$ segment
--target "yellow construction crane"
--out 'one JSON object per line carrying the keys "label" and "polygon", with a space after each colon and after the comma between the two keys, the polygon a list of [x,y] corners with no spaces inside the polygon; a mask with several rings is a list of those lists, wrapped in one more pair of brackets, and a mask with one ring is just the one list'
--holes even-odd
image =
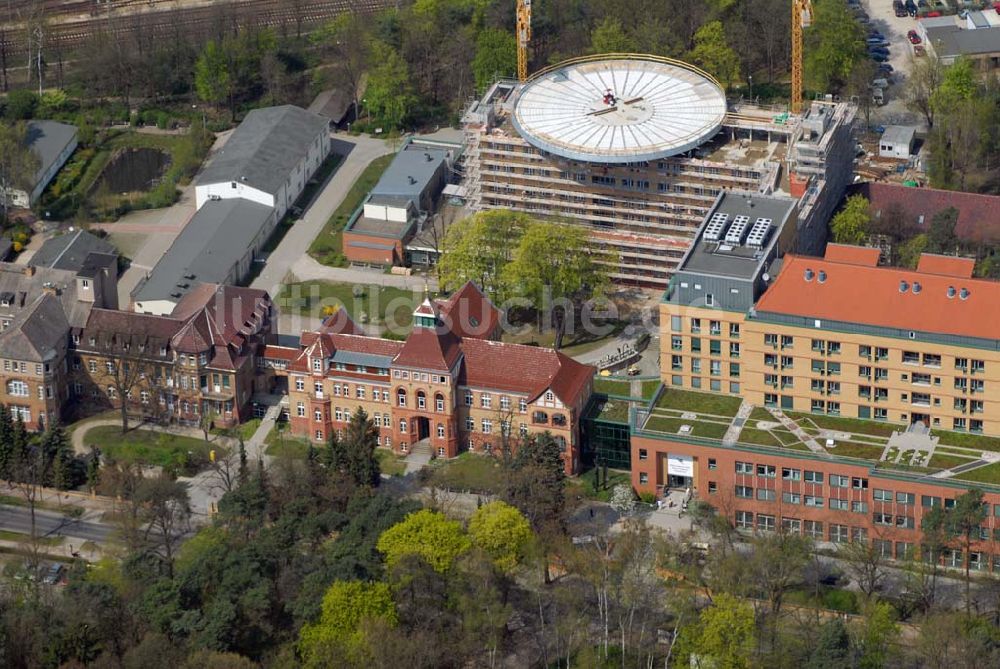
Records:
{"label": "yellow construction crane", "polygon": [[531,36],[531,0],[517,0],[516,25],[517,23],[517,55],[518,77],[519,81],[524,82],[528,76],[528,46]]}
{"label": "yellow construction crane", "polygon": [[811,0],[792,0],[792,78],[791,111],[796,114],[801,113],[803,100],[803,29],[811,26],[812,16]]}

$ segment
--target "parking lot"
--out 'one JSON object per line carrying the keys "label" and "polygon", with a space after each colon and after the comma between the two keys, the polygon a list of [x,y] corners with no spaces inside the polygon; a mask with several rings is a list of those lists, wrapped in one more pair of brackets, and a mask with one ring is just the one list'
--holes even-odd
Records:
{"label": "parking lot", "polygon": [[903,98],[906,80],[911,71],[914,57],[912,47],[907,37],[907,32],[917,28],[917,19],[909,16],[896,18],[893,7],[893,0],[861,0],[861,4],[871,20],[867,27],[879,30],[889,42],[889,57],[887,62],[893,67],[893,74],[890,86],[887,90],[887,104],[873,109],[873,120],[877,119],[879,124],[922,124],[922,118],[917,114],[907,109]]}

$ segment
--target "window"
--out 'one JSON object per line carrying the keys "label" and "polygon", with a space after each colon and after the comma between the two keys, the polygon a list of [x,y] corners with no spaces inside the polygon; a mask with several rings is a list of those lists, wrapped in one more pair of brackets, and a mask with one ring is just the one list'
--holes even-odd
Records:
{"label": "window", "polygon": [[314,390],[316,397],[321,398],[323,397],[323,384],[320,382],[314,382]]}
{"label": "window", "polygon": [[426,408],[426,396],[422,391],[417,393],[417,408],[422,410]]}
{"label": "window", "polygon": [[315,411],[314,409],[314,420],[318,422],[322,421],[323,417],[322,412],[320,409],[316,409]]}
{"label": "window", "polygon": [[816,508],[823,508],[825,503],[824,498],[815,496],[808,496],[808,495],[804,497],[804,502],[805,506]]}
{"label": "window", "polygon": [[400,419],[399,422],[399,429],[400,433],[405,434],[407,433],[407,420],[405,419]]}
{"label": "window", "polygon": [[900,492],[896,492],[896,500],[897,504],[908,505],[915,505],[915,495],[912,493]]}
{"label": "window", "polygon": [[522,414],[527,412],[527,402],[526,400],[522,398],[523,399],[519,399],[519,410]]}
{"label": "window", "polygon": [[829,528],[829,541],[835,543],[847,543],[849,539],[848,525],[831,524]]}
{"label": "window", "polygon": [[832,498],[829,501],[829,509],[834,510],[847,511],[850,507],[848,500]]}
{"label": "window", "polygon": [[322,362],[323,362],[321,358],[313,358],[313,371],[319,372],[323,371],[322,368]]}
{"label": "window", "polygon": [[639,479],[640,484],[647,484],[648,482],[648,474],[645,472],[640,472]]}
{"label": "window", "polygon": [[700,318],[692,318],[690,322],[690,332],[694,334],[699,334],[701,331],[701,322]]}
{"label": "window", "polygon": [[753,474],[753,464],[748,462],[735,461],[735,472],[738,474]]}
{"label": "window", "polygon": [[855,513],[868,513],[868,506],[867,502],[857,501],[851,501],[851,511]]}
{"label": "window", "polygon": [[305,417],[305,407],[303,403],[298,401],[296,409],[297,413],[297,417]]}
{"label": "window", "polygon": [[[712,458],[708,458],[708,469],[711,470],[716,470],[717,468],[717,464],[716,459]],[[642,459],[644,458],[639,458]]]}
{"label": "window", "polygon": [[708,484],[708,488],[709,494],[717,494],[718,490],[717,482],[711,480]]}
{"label": "window", "polygon": [[639,460],[643,461],[648,459],[648,453],[647,449],[639,449]]}
{"label": "window", "polygon": [[739,529],[749,530],[753,529],[753,513],[746,511],[737,511],[735,516],[736,520],[736,527]]}
{"label": "window", "polygon": [[397,389],[397,405],[400,407],[406,407],[406,391],[403,389]]}
{"label": "window", "polygon": [[473,393],[470,391],[466,391],[465,396],[465,405],[470,407],[473,406]]}
{"label": "window", "polygon": [[892,502],[893,498],[893,494],[892,491],[879,489],[873,489],[873,500],[880,502]]}
{"label": "window", "polygon": [[829,477],[829,481],[831,486],[836,487],[845,488],[849,487],[849,477],[844,476],[840,475],[832,474]]}
{"label": "window", "polygon": [[440,412],[444,411],[444,400],[443,396],[439,394],[435,396],[435,407],[436,411]]}
{"label": "window", "polygon": [[804,480],[811,483],[822,484],[824,479],[824,476],[822,472],[806,470],[804,472]]}
{"label": "window", "polygon": [[444,425],[439,423],[438,425],[437,423],[437,434],[438,438],[444,438],[445,436],[445,429]]}
{"label": "window", "polygon": [[771,532],[775,530],[775,518],[773,515],[759,514],[758,513],[756,526],[758,531]]}
{"label": "window", "polygon": [[671,341],[671,348],[675,351],[679,351],[683,350],[683,341],[682,337],[678,336],[672,336]]}
{"label": "window", "polygon": [[735,486],[735,496],[739,498],[750,499],[753,495],[753,488],[748,486]]}
{"label": "window", "polygon": [[482,419],[482,434],[490,434],[492,431],[492,421],[489,419]]}
{"label": "window", "polygon": [[776,478],[776,467],[772,465],[757,465],[756,474],[760,476],[771,478]]}
{"label": "window", "polygon": [[801,480],[801,470],[789,468],[782,468],[782,479],[785,480],[797,481]]}
{"label": "window", "polygon": [[756,495],[756,499],[760,501],[776,501],[776,491],[772,489],[758,488]]}
{"label": "window", "polygon": [[851,481],[852,483],[852,488],[858,490],[868,490],[868,479],[860,477],[853,477]]}
{"label": "window", "polygon": [[7,383],[7,389],[9,395],[20,397],[28,397],[29,393],[29,388],[26,382],[19,380],[13,380]]}
{"label": "window", "polygon": [[796,505],[801,504],[801,497],[798,493],[782,492],[782,499],[783,503]]}
{"label": "window", "polygon": [[487,409],[491,408],[492,398],[490,394],[486,393],[480,393],[480,404],[481,408],[485,408]]}

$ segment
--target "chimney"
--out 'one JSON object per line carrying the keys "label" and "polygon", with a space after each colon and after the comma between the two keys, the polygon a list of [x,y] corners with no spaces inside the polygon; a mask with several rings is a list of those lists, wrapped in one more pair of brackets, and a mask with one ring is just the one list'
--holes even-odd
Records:
{"label": "chimney", "polygon": [[34,276],[35,272],[35,267],[31,265],[26,265],[23,269],[23,274],[28,277]]}

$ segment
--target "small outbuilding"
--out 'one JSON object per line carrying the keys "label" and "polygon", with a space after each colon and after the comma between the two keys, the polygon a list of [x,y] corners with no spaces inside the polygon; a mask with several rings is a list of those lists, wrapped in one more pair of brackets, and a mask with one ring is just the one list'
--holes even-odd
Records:
{"label": "small outbuilding", "polygon": [[901,159],[906,160],[912,155],[915,141],[916,128],[912,126],[891,125],[886,127],[879,141],[879,156],[883,158]]}

